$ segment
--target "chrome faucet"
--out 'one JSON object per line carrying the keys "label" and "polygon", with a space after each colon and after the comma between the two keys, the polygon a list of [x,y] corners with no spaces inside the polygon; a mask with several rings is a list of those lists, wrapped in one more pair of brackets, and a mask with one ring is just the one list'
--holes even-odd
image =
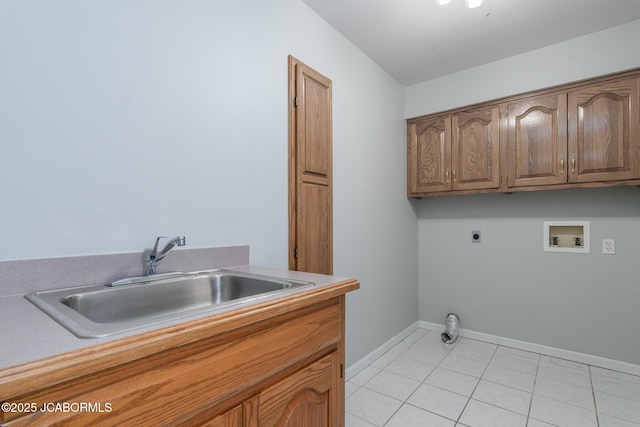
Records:
{"label": "chrome faucet", "polygon": [[167,237],[165,236],[158,236],[153,249],[145,251],[145,258],[148,264],[147,269],[145,274],[147,276],[156,274],[156,268],[159,263],[168,253],[174,246],[183,246],[186,244],[186,240],[185,236],[178,236],[170,239],[160,253],[158,255],[158,246],[160,239]]}

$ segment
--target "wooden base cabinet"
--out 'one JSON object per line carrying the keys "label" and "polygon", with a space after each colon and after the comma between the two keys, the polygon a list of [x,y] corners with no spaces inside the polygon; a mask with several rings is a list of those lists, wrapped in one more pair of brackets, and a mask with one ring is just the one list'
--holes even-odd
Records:
{"label": "wooden base cabinet", "polygon": [[331,354],[271,387],[261,393],[245,405],[245,413],[249,421],[246,425],[250,427],[319,427],[336,426],[341,424],[339,414],[343,413],[343,401],[337,399],[344,394],[338,391],[340,387],[335,380],[339,367],[338,359],[336,354]]}
{"label": "wooden base cabinet", "polygon": [[4,402],[33,402],[38,409],[47,402],[88,402],[109,404],[109,411],[67,412],[34,411],[20,413],[0,412],[0,424],[4,426],[53,425],[78,426],[132,426],[153,425],[225,427],[344,427],[344,326],[345,292],[358,288],[357,281],[347,280],[336,290],[326,290],[331,295],[313,294],[277,303],[197,321],[93,347],[46,360],[0,373],[0,399]]}
{"label": "wooden base cabinet", "polygon": [[247,402],[201,425],[205,427],[323,427],[343,425],[340,416],[343,412],[341,401],[337,400],[343,395],[338,384],[335,379],[339,368],[339,358],[337,352],[325,357],[270,387]]}
{"label": "wooden base cabinet", "polygon": [[243,406],[241,405],[221,415],[217,416],[209,422],[205,422],[202,427],[244,427],[243,418]]}

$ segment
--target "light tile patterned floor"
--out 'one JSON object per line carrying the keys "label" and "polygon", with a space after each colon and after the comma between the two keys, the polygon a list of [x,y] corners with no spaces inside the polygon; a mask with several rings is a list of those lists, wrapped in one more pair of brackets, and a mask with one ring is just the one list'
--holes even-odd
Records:
{"label": "light tile patterned floor", "polygon": [[640,377],[529,352],[460,337],[453,345],[442,344],[439,332],[419,329],[350,379],[346,385],[346,427],[542,427],[640,427]]}

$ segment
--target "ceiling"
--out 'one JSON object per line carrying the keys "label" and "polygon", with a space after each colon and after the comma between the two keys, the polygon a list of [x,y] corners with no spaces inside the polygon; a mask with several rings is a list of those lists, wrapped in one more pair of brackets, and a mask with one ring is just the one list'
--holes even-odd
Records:
{"label": "ceiling", "polygon": [[450,4],[443,6],[437,5],[435,0],[301,0],[306,4],[402,84],[410,85],[539,48],[640,19],[640,0],[486,0],[483,5],[475,9],[466,9],[463,0],[452,0]]}

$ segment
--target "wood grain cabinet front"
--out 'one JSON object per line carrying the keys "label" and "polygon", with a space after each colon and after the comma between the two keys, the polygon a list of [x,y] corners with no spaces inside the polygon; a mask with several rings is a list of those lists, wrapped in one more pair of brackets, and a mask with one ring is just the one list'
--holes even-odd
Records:
{"label": "wood grain cabinet front", "polygon": [[407,143],[408,161],[408,196],[418,196],[422,194],[447,191],[451,191],[451,116],[432,116],[408,122],[408,139]]}
{"label": "wood grain cabinet front", "polygon": [[408,122],[408,196],[419,196],[423,194],[475,190],[499,189],[500,185],[500,126],[498,105],[485,108],[459,112],[455,114],[421,118]]}
{"label": "wood grain cabinet front", "polygon": [[500,122],[498,105],[458,113],[452,116],[452,190],[475,190],[498,189],[500,185]]}
{"label": "wood grain cabinet front", "polygon": [[340,365],[337,354],[333,353],[323,358],[272,386],[266,389],[253,399],[245,404],[245,417],[248,421],[247,427],[325,427],[342,425],[343,421],[340,414],[344,413],[341,386],[335,378],[340,378]]}
{"label": "wood grain cabinet front", "polygon": [[567,182],[568,159],[567,154],[567,93],[561,93],[529,98],[505,105],[503,109],[506,113],[507,122],[508,170],[508,187],[520,187],[562,184]]}
{"label": "wood grain cabinet front", "polygon": [[[266,310],[257,310],[255,315],[262,320],[221,333],[200,331],[202,338],[139,358],[135,352],[130,353],[132,360],[109,368],[90,371],[71,380],[42,387],[28,380],[3,389],[2,401],[35,402],[39,409],[46,402],[109,402],[109,411],[39,411],[32,413],[1,413],[0,423],[7,426],[48,425],[80,426],[155,425],[224,427],[316,426],[339,427],[344,426],[344,294],[289,310],[284,306],[273,307],[274,315],[269,317]],[[167,337],[155,334],[150,341]],[[53,362],[50,367],[55,370],[57,365]]]}
{"label": "wood grain cabinet front", "polygon": [[222,414],[217,416],[211,420],[202,424],[201,423],[201,427],[244,427],[243,416],[243,407],[244,406],[240,405]]}
{"label": "wood grain cabinet front", "polygon": [[521,95],[449,112],[407,120],[408,197],[435,195],[522,191],[544,189],[625,185],[640,185],[640,70],[619,74]]}
{"label": "wood grain cabinet front", "polygon": [[640,118],[638,110],[640,106],[639,95],[640,77],[621,79],[589,86],[568,92],[568,143],[569,169],[568,180],[572,183],[581,183],[603,181],[620,181],[640,178],[638,167],[640,146],[638,129]]}
{"label": "wood grain cabinet front", "polygon": [[593,183],[630,180],[640,178],[637,168],[639,142],[638,133],[638,78],[625,78],[582,87],[576,90],[526,98],[506,105],[508,124],[507,136],[509,167],[509,187],[524,187],[579,183]]}

